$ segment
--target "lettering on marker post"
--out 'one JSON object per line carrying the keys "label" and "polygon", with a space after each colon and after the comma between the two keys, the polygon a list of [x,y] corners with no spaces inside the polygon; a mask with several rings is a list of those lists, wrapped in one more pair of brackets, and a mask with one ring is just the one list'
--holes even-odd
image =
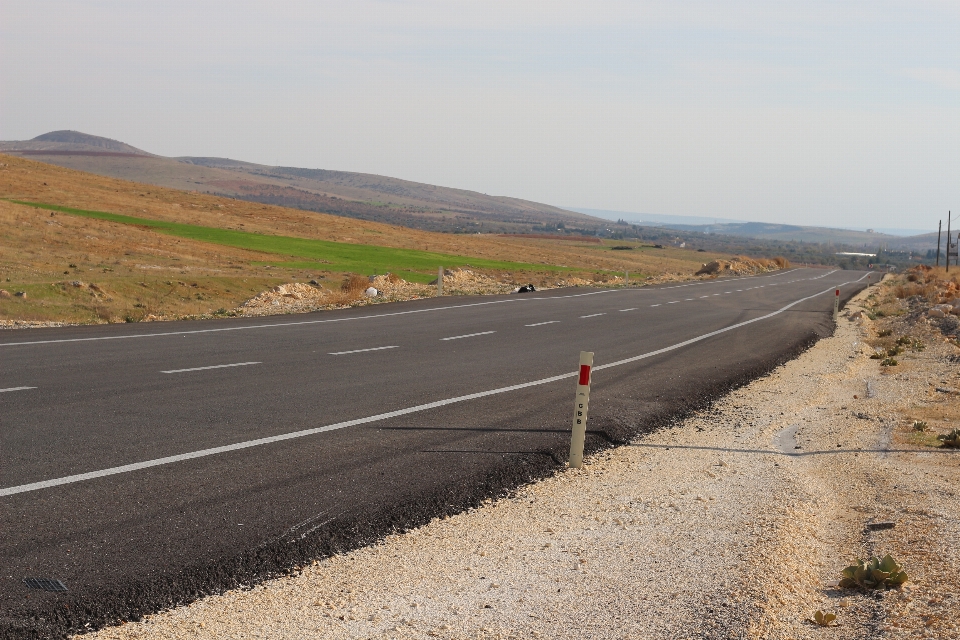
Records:
{"label": "lettering on marker post", "polygon": [[835,292],[834,309],[833,314],[833,318],[835,322],[838,319],[839,309],[839,303],[840,289],[838,288]]}
{"label": "lettering on marker post", "polygon": [[581,468],[583,463],[583,456],[586,426],[588,414],[591,376],[594,352],[581,352],[578,382],[576,390],[575,404],[569,461],[569,468]]}

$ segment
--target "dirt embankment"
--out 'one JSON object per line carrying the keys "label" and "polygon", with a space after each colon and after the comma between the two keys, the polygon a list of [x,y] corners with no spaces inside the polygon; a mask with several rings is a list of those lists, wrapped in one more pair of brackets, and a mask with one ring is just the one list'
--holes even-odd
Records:
{"label": "dirt embankment", "polygon": [[785,258],[767,259],[754,259],[744,256],[739,256],[726,260],[717,260],[704,264],[694,275],[725,276],[740,276],[753,275],[781,269],[789,268],[790,264]]}
{"label": "dirt embankment", "polygon": [[[517,491],[513,496],[387,539],[375,546],[314,563],[297,576],[272,581],[254,589],[205,598],[189,606],[95,634],[96,638],[322,637],[327,638],[766,638],[958,638],[960,501],[960,454],[936,439],[960,421],[958,363],[960,350],[943,329],[897,297],[893,280],[852,301],[833,335],[799,357],[677,425],[593,457],[582,471],[566,471]],[[840,572],[852,559],[889,554],[902,564],[910,579],[901,589],[867,591],[839,587]],[[889,342],[902,348],[894,365],[869,357]],[[819,627],[810,620],[818,610],[836,614],[839,626]]]}

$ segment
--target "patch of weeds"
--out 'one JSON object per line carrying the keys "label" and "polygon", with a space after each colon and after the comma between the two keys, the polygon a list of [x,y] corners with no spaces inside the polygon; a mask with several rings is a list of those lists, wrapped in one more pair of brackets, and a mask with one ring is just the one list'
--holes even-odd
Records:
{"label": "patch of weeds", "polygon": [[882,350],[876,350],[875,352],[870,355],[870,359],[880,360],[885,358],[886,357],[886,353]]}
{"label": "patch of weeds", "polygon": [[960,429],[954,429],[946,434],[937,435],[937,440],[942,442],[942,447],[949,448],[960,448]]}
{"label": "patch of weeds", "polygon": [[832,624],[836,619],[836,614],[832,613],[825,613],[820,610],[817,610],[809,621],[819,626],[825,627],[832,626],[837,626]]}
{"label": "patch of weeds", "polygon": [[889,329],[886,329],[878,331],[877,336],[880,337],[886,337],[891,335],[893,331]]}
{"label": "patch of weeds", "polygon": [[885,354],[891,358],[901,354],[903,351],[902,347],[898,345],[899,346],[890,347]]}
{"label": "patch of weeds", "polygon": [[888,553],[884,558],[874,557],[865,562],[857,559],[853,565],[847,567],[841,572],[842,578],[839,583],[840,588],[849,588],[872,589],[898,587],[908,580],[908,576]]}
{"label": "patch of weeds", "polygon": [[924,432],[928,431],[928,424],[924,421],[914,421],[913,425],[913,429],[918,432]]}
{"label": "patch of weeds", "polygon": [[900,363],[896,359],[891,357],[887,357],[880,362],[881,366],[896,366]]}

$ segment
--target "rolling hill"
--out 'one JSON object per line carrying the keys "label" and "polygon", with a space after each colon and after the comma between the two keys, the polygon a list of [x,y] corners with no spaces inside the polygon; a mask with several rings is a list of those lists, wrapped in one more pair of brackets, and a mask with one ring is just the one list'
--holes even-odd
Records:
{"label": "rolling hill", "polygon": [[605,226],[610,222],[592,216],[522,199],[489,195],[467,190],[436,186],[372,174],[289,167],[273,167],[223,158],[203,157],[167,157],[156,155],[118,141],[73,131],[55,131],[24,141],[0,142],[0,152],[27,157],[52,164],[115,178],[263,203],[429,230],[461,232],[529,232],[532,226],[562,222],[569,227],[589,229]]}

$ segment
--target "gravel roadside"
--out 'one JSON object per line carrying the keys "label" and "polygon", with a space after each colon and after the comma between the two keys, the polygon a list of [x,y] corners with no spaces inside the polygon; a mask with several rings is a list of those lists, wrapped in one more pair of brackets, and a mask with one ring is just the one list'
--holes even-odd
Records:
{"label": "gravel roadside", "polygon": [[[514,496],[388,539],[372,547],[317,562],[293,576],[207,598],[181,608],[88,635],[83,638],[682,638],[779,638],[960,637],[956,614],[960,584],[958,555],[960,454],[915,444],[904,424],[915,403],[956,402],[951,395],[931,391],[931,380],[957,382],[957,365],[947,358],[957,348],[939,341],[894,367],[881,368],[864,343],[873,331],[869,320],[843,318],[834,334],[799,357],[681,423],[593,457],[582,471],[566,471],[517,491]],[[902,562],[911,579],[903,589],[869,594],[836,588],[841,569],[853,558],[888,554]],[[824,629],[807,621],[817,609],[837,613],[839,626]],[[869,290],[847,305],[849,315]],[[871,529],[878,522],[893,522],[893,528]]]}

